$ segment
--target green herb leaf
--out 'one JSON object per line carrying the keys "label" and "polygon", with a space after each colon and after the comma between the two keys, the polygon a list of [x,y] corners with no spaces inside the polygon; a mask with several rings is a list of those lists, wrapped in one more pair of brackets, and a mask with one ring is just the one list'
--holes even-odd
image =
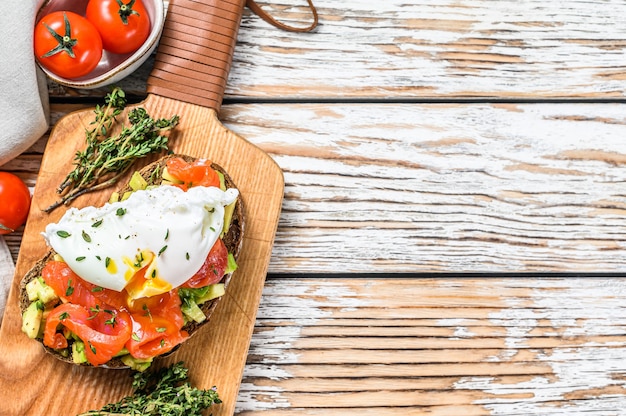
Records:
{"label": "green herb leaf", "polygon": [[[136,160],[168,149],[168,138],[165,133],[175,128],[179,121],[179,117],[175,115],[168,119],[154,119],[141,107],[131,109],[128,113],[129,126],[117,119],[125,109],[127,102],[124,90],[115,87],[105,98],[105,106],[99,105],[94,109],[95,117],[91,129],[86,129],[86,145],[84,150],[76,152],[74,159],[74,167],[57,189],[57,193],[63,196],[56,202],[43,210],[49,212],[64,204],[68,203],[83,194],[105,188],[114,184],[126,173]],[[118,125],[122,125],[116,134],[110,134]],[[131,0],[124,7],[135,1]]]}
{"label": "green herb leaf", "polygon": [[118,208],[116,211],[116,215],[118,216],[122,216],[126,214],[126,209],[124,208]]}
{"label": "green herb leaf", "polygon": [[83,240],[89,243],[91,242],[91,238],[83,229],[82,234],[82,236]]}
{"label": "green herb leaf", "polygon": [[100,311],[100,309],[99,305],[94,306],[96,307],[91,307],[90,310],[94,314],[87,318],[89,320],[94,319]]}
{"label": "green herb leaf", "polygon": [[71,296],[74,292],[74,288],[72,285],[72,278],[68,279],[68,285],[66,289],[65,295],[67,296]]}
{"label": "green herb leaf", "polygon": [[104,311],[111,314],[111,318],[105,321],[105,325],[109,325],[113,328],[116,324],[116,315],[111,311],[106,310]]}
{"label": "green herb leaf", "polygon": [[85,260],[86,257],[84,256],[79,256],[78,258],[77,256],[75,260],[78,262],[82,262],[81,261]]}
{"label": "green herb leaf", "polygon": [[152,318],[151,312],[150,311],[147,305],[147,304],[144,303],[142,309],[145,311],[144,316],[148,316],[148,317]]}
{"label": "green herb leaf", "polygon": [[136,260],[133,266],[139,268],[142,266],[142,263],[144,259],[142,252],[139,252],[136,256],[135,260]]}
{"label": "green herb leaf", "polygon": [[103,222],[103,220],[101,219],[97,221],[91,225],[91,227],[96,228],[100,226]]}
{"label": "green herb leaf", "polygon": [[164,367],[154,372],[136,372],[133,376],[133,394],[122,399],[118,402],[105,405],[102,409],[90,411],[77,416],[115,415],[170,416],[178,415],[193,416],[202,416],[205,410],[215,404],[221,403],[216,388],[204,390],[192,387],[188,380],[188,371],[181,362],[168,367]]}
{"label": "green herb leaf", "polygon": [[58,230],[56,234],[61,238],[67,238],[72,235],[68,232],[63,230]]}

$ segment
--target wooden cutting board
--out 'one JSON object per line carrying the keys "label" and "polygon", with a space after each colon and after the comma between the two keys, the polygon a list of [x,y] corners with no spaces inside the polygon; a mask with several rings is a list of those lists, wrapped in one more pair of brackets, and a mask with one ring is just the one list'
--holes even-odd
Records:
{"label": "wooden cutting board", "polygon": [[[239,0],[205,0],[194,2],[173,0],[170,4],[168,19],[145,101],[140,103],[154,118],[180,115],[180,123],[170,137],[170,148],[176,152],[210,159],[223,166],[233,178],[243,197],[245,214],[245,233],[237,270],[224,297],[207,325],[173,355],[157,362],[154,366],[167,365],[182,360],[189,369],[191,382],[202,389],[217,386],[222,403],[211,408],[213,415],[233,415],[235,404],[268,265],[281,207],[284,187],[282,171],[266,153],[224,127],[217,118],[229,67],[243,5]],[[120,399],[131,392],[131,370],[111,370],[66,364],[45,353],[40,343],[29,339],[21,331],[21,317],[18,305],[18,287],[20,279],[47,249],[40,234],[48,223],[59,219],[66,209],[62,207],[48,214],[41,211],[56,200],[55,189],[71,167],[75,151],[84,147],[84,130],[93,119],[93,111],[83,111],[66,115],[53,129],[42,162],[8,300],[0,335],[0,415],[74,415]],[[80,196],[71,206],[102,205],[114,189]],[[211,52],[216,41],[218,52]],[[185,56],[172,58],[179,51]],[[220,57],[215,71],[216,55]],[[191,58],[192,64],[184,63]]]}

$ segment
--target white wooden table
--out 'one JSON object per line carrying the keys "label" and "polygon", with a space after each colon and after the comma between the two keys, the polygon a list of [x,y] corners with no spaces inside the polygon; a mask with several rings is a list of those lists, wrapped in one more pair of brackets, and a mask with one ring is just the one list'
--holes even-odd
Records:
{"label": "white wooden table", "polygon": [[[220,117],[226,126],[267,151],[284,171],[286,186],[281,219],[237,405],[238,416],[343,415],[619,415],[626,410],[626,62],[626,1],[436,0],[422,2],[315,0],[321,24],[313,34],[280,32],[246,10]],[[51,85],[53,122],[68,111],[93,105],[106,91],[76,91]],[[34,186],[46,135],[33,148],[4,167]],[[304,0],[277,0],[262,6],[278,19],[295,23],[308,19]],[[138,100],[143,97],[150,62],[121,85]],[[16,258],[20,243],[19,232],[6,238]]]}

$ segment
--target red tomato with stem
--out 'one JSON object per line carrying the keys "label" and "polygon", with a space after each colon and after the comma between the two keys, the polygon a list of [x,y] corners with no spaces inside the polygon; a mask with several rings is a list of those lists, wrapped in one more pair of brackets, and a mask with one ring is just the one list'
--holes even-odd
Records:
{"label": "red tomato with stem", "polygon": [[142,0],[130,0],[125,3],[123,0],[90,0],[87,6],[86,13],[86,18],[93,23],[101,35],[104,49],[117,54],[124,54],[133,52],[140,48],[150,34],[151,24],[148,14]]}
{"label": "red tomato with stem", "polygon": [[93,24],[83,17],[75,13],[67,11],[56,11],[45,16],[35,25],[34,36],[34,51],[36,59],[44,68],[61,77],[69,79],[79,78],[88,74],[97,67],[102,55],[102,41],[99,33]]}
{"label": "red tomato with stem", "polygon": [[31,200],[30,192],[28,188],[20,178],[13,174],[6,172],[0,172],[0,234],[7,234],[18,228],[25,223],[29,211]]}

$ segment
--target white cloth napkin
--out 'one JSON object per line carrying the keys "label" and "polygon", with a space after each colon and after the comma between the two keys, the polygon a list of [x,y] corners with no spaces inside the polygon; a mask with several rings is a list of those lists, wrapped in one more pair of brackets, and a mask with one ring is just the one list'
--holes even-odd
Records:
{"label": "white cloth napkin", "polygon": [[6,300],[14,274],[15,267],[9,250],[4,238],[0,236],[0,324],[1,324],[6,304]]}
{"label": "white cloth napkin", "polygon": [[47,131],[49,119],[48,95],[45,75],[37,66],[34,59],[33,44],[33,30],[36,14],[43,0],[2,0],[0,4],[0,167],[4,164],[26,150]]}
{"label": "white cloth napkin", "polygon": [[[37,12],[44,0],[2,0],[0,4],[0,167],[26,150],[44,135],[49,125],[49,109],[46,79],[42,71],[36,66],[33,49],[33,29]],[[9,288],[14,274],[14,264],[4,238],[0,237],[0,323],[3,315]]]}

